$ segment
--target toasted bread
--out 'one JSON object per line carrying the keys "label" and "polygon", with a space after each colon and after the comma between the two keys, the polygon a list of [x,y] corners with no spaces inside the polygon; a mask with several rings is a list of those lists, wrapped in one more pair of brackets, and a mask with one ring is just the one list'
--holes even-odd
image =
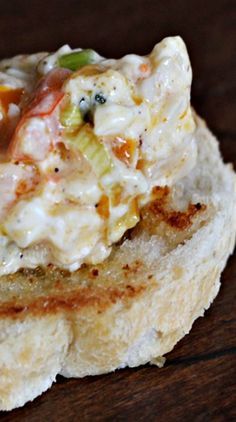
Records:
{"label": "toasted bread", "polygon": [[0,278],[0,410],[8,410],[24,405],[27,401],[32,400],[50,387],[58,374],[68,377],[81,377],[100,374],[128,366],[133,367],[150,362],[162,363],[162,358],[190,330],[195,319],[204,314],[219,290],[221,273],[234,246],[236,227],[236,180],[231,165],[223,165],[216,140],[201,120],[197,118],[198,163],[194,170],[171,189],[157,187],[154,201],[143,209],[141,223],[115,246],[110,257],[100,265],[84,267],[72,274],[54,268],[20,271],[15,274]]}

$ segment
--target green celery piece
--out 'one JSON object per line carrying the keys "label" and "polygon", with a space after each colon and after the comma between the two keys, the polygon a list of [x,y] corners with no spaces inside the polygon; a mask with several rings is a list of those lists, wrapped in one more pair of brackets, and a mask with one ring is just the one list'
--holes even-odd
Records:
{"label": "green celery piece", "polygon": [[63,126],[69,129],[73,130],[79,127],[83,122],[83,118],[80,110],[79,107],[71,103],[61,111],[60,116],[60,121]]}
{"label": "green celery piece", "polygon": [[85,124],[79,131],[77,134],[68,138],[69,143],[78,149],[83,155],[87,159],[95,173],[99,178],[103,176],[107,173],[111,171],[113,167],[112,161],[104,145],[101,143],[88,124]]}
{"label": "green celery piece", "polygon": [[94,61],[95,51],[91,49],[85,49],[83,50],[74,52],[66,54],[63,55],[58,58],[58,62],[59,66],[65,68],[75,71],[81,68],[86,65],[94,63]]}
{"label": "green celery piece", "polygon": [[134,227],[135,226],[136,226],[140,219],[139,213],[136,207],[132,206],[130,203],[128,212],[118,220],[117,225],[119,228],[123,228],[126,230]]}

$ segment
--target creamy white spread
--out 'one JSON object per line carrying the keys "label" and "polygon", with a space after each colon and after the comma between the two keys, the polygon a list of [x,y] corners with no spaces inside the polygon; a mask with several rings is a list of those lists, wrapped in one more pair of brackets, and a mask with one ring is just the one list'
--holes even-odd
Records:
{"label": "creamy white spread", "polygon": [[[71,50],[69,46],[64,46],[53,54],[41,53],[30,56],[20,56],[0,62],[0,146],[6,143],[6,133],[10,125],[16,127],[15,134],[11,128],[7,141],[11,146],[0,154],[0,275],[14,272],[21,267],[33,267],[52,264],[74,271],[84,263],[97,263],[103,261],[110,253],[112,244],[120,239],[127,229],[134,227],[139,222],[139,212],[142,206],[149,201],[155,186],[171,186],[194,167],[196,160],[196,148],[194,136],[194,123],[190,106],[191,68],[185,45],[180,37],[169,37],[156,45],[150,55],[142,57],[132,54],[118,60],[105,59],[94,52],[92,62],[75,71],[61,76],[57,70],[60,56],[82,51],[81,49]],[[23,89],[20,100],[6,103],[7,93]],[[36,83],[42,79],[41,88]],[[58,82],[63,77],[63,84]]]}

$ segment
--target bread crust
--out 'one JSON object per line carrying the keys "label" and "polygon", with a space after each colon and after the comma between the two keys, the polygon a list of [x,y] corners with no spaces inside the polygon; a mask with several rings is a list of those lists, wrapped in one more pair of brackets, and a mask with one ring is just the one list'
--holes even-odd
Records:
{"label": "bread crust", "polygon": [[176,343],[190,330],[195,319],[204,314],[219,290],[221,273],[235,244],[236,220],[236,202],[235,175],[231,167],[223,164],[216,141],[201,119],[197,118],[196,138],[198,143],[199,153],[198,165],[187,178],[181,181],[169,192],[160,188],[155,203],[144,210],[141,222],[129,236],[113,248],[111,256],[102,264],[85,267],[72,274],[51,268],[24,271],[0,278],[0,410],[8,410],[21,406],[26,402],[33,399],[51,386],[58,374],[68,377],[79,377],[104,373],[128,366],[133,367],[153,361],[162,363],[161,357],[172,349]]}

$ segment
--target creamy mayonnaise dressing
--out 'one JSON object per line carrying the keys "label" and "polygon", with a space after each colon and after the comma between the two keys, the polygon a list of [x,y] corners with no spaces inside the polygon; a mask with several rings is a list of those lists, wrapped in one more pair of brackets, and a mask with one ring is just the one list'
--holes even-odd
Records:
{"label": "creamy mayonnaise dressing", "polygon": [[[87,65],[67,76],[60,90],[63,99],[58,92],[53,97],[57,101],[52,108],[51,87],[46,97],[48,113],[36,112],[24,116],[24,99],[30,94],[34,96],[36,83],[42,76],[47,77],[58,65],[58,59],[65,54],[82,49],[72,50],[66,45],[53,54],[41,53],[29,56],[20,56],[0,62],[0,104],[1,100],[1,86],[25,90],[18,104],[9,104],[0,114],[0,145],[1,141],[1,125],[11,124],[14,109],[15,126],[23,109],[23,114],[14,136],[14,144],[20,145],[20,152],[0,156],[0,275],[13,272],[22,267],[53,264],[74,271],[84,263],[99,263],[110,254],[112,244],[120,239],[126,230],[135,226],[139,220],[139,209],[151,199],[153,186],[171,186],[194,167],[196,160],[196,148],[194,136],[194,123],[190,106],[191,68],[185,45],[180,37],[170,37],[156,45],[150,55],[143,57],[132,54],[117,60],[105,59],[94,52],[93,64]],[[60,117],[66,102],[80,111],[84,120],[75,127],[64,128]],[[82,146],[76,138],[84,126],[91,141]]]}

